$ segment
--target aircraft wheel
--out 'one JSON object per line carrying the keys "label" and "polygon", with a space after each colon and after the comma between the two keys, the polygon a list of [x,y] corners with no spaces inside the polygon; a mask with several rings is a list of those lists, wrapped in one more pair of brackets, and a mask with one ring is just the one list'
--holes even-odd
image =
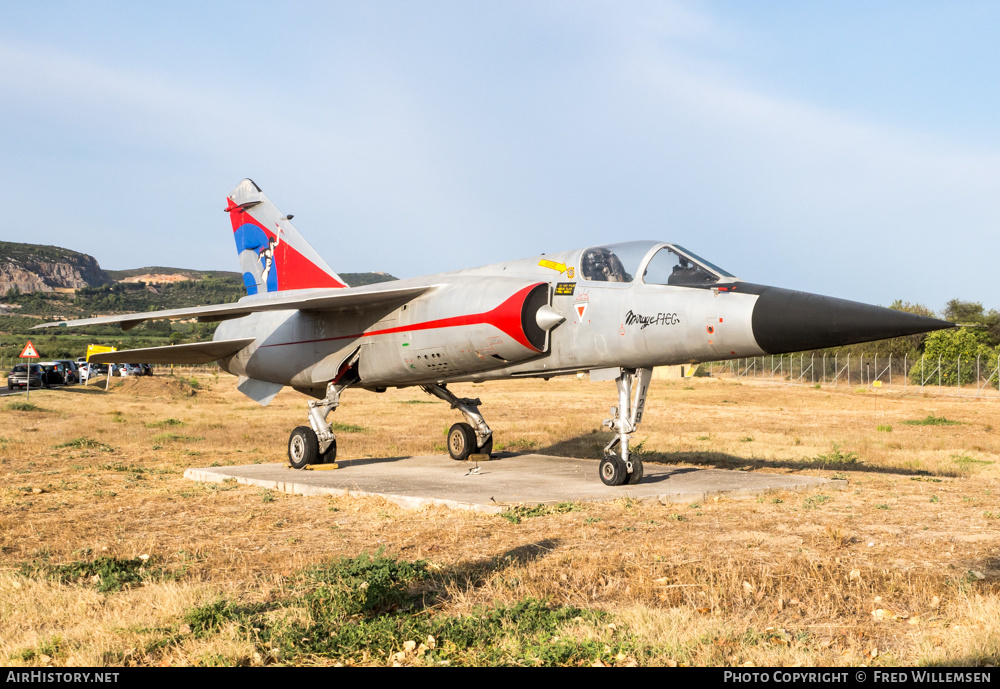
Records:
{"label": "aircraft wheel", "polygon": [[474,431],[469,424],[462,422],[453,425],[449,430],[447,443],[450,456],[455,460],[460,461],[465,461],[477,446],[477,439]]}
{"label": "aircraft wheel", "polygon": [[478,450],[479,453],[488,455],[489,457],[492,453],[493,445],[493,438],[492,433],[487,440]]}
{"label": "aircraft wheel", "polygon": [[290,436],[288,446],[288,456],[291,466],[296,469],[301,469],[310,464],[315,464],[319,460],[318,441],[315,433],[310,427],[301,426],[294,429]]}
{"label": "aircraft wheel", "polygon": [[599,472],[601,480],[605,485],[616,486],[624,484],[627,479],[627,471],[624,463],[617,455],[610,455],[601,460],[599,467]]}
{"label": "aircraft wheel", "polygon": [[634,485],[639,483],[642,481],[644,474],[643,462],[641,460],[632,458],[633,472],[629,474],[626,483],[630,485]]}
{"label": "aircraft wheel", "polygon": [[336,439],[334,439],[326,452],[319,455],[319,463],[326,464],[331,464],[335,462],[337,454],[337,446]]}

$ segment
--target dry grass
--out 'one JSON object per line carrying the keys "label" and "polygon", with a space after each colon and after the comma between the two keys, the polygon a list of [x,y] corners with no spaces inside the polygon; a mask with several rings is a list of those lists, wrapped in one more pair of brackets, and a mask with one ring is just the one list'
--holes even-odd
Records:
{"label": "dry grass", "polygon": [[[877,417],[871,393],[707,381],[655,381],[638,439],[649,462],[845,477],[848,490],[674,506],[618,501],[509,522],[500,517],[436,508],[409,512],[375,499],[293,497],[235,484],[196,484],[181,477],[186,467],[282,461],[288,431],[305,420],[305,397],[286,390],[265,410],[239,395],[229,377],[201,376],[196,390],[180,379],[135,380],[109,394],[95,388],[32,392],[36,412],[0,407],[0,665],[227,664],[368,662],[428,663],[429,655],[271,655],[239,622],[223,622],[209,634],[193,634],[184,621],[191,611],[221,599],[254,609],[292,596],[303,568],[380,549],[404,561],[426,560],[434,591],[429,615],[458,616],[530,599],[609,613],[600,623],[581,619],[559,632],[574,643],[627,644],[605,663],[742,665],[995,664],[1000,660],[1000,434],[1000,402],[925,396],[879,395]],[[615,396],[612,384],[571,380],[453,386],[458,394],[481,397],[498,442],[511,449],[596,458],[607,437],[599,423]],[[445,429],[459,419],[455,411],[413,389],[376,394],[349,390],[334,420],[350,428],[338,441],[343,457],[443,453]],[[56,564],[150,555],[146,584],[100,593],[91,579],[56,581],[46,575]],[[265,613],[291,624],[309,622],[311,612],[291,605]],[[930,416],[962,422],[956,425],[906,425]]]}

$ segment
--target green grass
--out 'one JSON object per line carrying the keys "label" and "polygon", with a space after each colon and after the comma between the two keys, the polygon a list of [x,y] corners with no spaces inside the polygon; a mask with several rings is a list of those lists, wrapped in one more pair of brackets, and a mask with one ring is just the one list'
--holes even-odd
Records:
{"label": "green grass", "polygon": [[985,466],[995,463],[991,461],[977,459],[964,453],[955,455],[951,455],[952,460],[963,468],[968,469],[977,466]]}
{"label": "green grass", "polygon": [[144,423],[146,428],[159,428],[175,426],[182,426],[186,424],[184,422],[173,418],[169,418],[161,421],[151,422]]}
{"label": "green grass", "polygon": [[142,585],[146,579],[161,579],[166,576],[162,569],[149,566],[149,561],[141,558],[126,559],[106,556],[91,560],[82,560],[60,565],[53,565],[46,562],[21,565],[21,571],[26,576],[42,576],[66,584],[82,584],[88,586],[95,586],[99,592],[108,593]]}
{"label": "green grass", "polygon": [[892,432],[893,428],[891,425],[878,425],[876,429],[879,432]]}
{"label": "green grass", "polygon": [[331,426],[332,431],[342,433],[361,433],[368,432],[369,429],[361,426],[351,424],[339,423],[332,423]]}
{"label": "green grass", "polygon": [[98,441],[85,437],[80,437],[55,446],[57,448],[90,449],[97,449],[103,452],[113,452],[114,448]]}
{"label": "green grass", "polygon": [[501,513],[500,516],[513,524],[517,524],[522,523],[523,519],[554,514],[559,514],[581,510],[578,504],[570,502],[563,502],[558,504],[550,505],[539,504],[533,507],[522,506],[518,506]]}
{"label": "green grass", "polygon": [[932,414],[930,414],[923,419],[911,420],[904,421],[903,423],[909,425],[919,425],[923,426],[932,425],[961,425],[962,422],[947,419],[943,417],[937,417]]}
{"label": "green grass", "polygon": [[169,433],[164,433],[158,434],[152,437],[152,440],[156,442],[190,442],[203,440],[206,438],[199,436],[188,436],[167,432]]}
{"label": "green grass", "polygon": [[856,453],[852,452],[845,453],[841,451],[840,447],[837,443],[833,443],[831,453],[824,455],[818,455],[812,458],[806,458],[806,461],[810,461],[819,464],[824,467],[831,466],[847,466],[860,464],[860,461]]}
{"label": "green grass", "polygon": [[[335,559],[303,570],[289,582],[285,595],[268,603],[243,604],[224,598],[189,610],[183,617],[184,631],[199,639],[223,638],[234,633],[252,643],[262,663],[295,665],[326,658],[346,663],[484,666],[572,666],[615,663],[618,653],[641,662],[654,649],[639,648],[628,630],[609,629],[610,615],[601,611],[552,604],[528,597],[509,605],[489,605],[476,608],[466,615],[452,615],[436,612],[452,575],[432,571],[424,561],[402,561],[379,553],[357,557]],[[178,631],[148,645],[146,651],[155,653],[182,638]],[[215,656],[202,660],[209,664],[237,663],[241,660]],[[587,632],[573,636],[583,626]]]}
{"label": "green grass", "polygon": [[827,495],[821,494],[809,497],[804,500],[803,507],[806,509],[817,509],[822,505],[830,501],[831,497]]}
{"label": "green grass", "polygon": [[32,403],[28,402],[16,401],[17,402],[12,402],[6,405],[6,409],[13,411],[36,412],[45,411],[45,410]]}

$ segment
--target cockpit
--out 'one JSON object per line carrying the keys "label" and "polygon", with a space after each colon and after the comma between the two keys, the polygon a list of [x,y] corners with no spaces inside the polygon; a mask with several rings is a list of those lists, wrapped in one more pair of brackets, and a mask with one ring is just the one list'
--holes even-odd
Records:
{"label": "cockpit", "polygon": [[641,280],[646,284],[686,286],[695,287],[736,280],[735,276],[678,245],[649,241],[638,241],[587,248],[582,254],[580,266],[581,278],[600,282],[629,283],[634,281],[638,272],[642,271]]}

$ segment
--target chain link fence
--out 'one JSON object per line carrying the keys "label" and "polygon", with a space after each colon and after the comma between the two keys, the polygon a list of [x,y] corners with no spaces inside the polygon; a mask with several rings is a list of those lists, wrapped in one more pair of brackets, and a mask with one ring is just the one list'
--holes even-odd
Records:
{"label": "chain link fence", "polygon": [[880,387],[898,391],[916,390],[929,391],[951,396],[1000,398],[1000,357],[964,357],[956,359],[923,356],[916,358],[874,354],[846,355],[812,354],[785,354],[704,363],[700,368],[714,378],[808,385],[873,387],[877,381]]}

